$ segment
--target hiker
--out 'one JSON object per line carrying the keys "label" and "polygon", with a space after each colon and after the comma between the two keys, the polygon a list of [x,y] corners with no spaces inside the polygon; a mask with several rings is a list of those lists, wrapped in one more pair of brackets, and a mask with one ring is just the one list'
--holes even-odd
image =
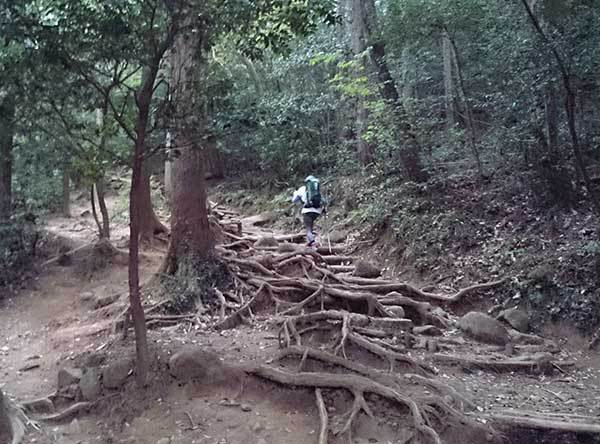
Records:
{"label": "hiker", "polygon": [[324,200],[320,194],[320,189],[319,180],[310,174],[305,180],[305,184],[295,191],[292,197],[292,201],[294,204],[302,206],[301,211],[303,222],[306,229],[307,243],[308,246],[312,246],[315,244],[314,223],[319,216],[326,213],[325,204]]}

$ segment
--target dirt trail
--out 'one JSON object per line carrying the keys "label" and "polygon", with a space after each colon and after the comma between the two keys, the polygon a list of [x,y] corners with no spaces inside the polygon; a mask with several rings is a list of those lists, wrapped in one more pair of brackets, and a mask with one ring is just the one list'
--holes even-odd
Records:
{"label": "dirt trail", "polygon": [[[122,399],[78,419],[44,427],[42,432],[28,435],[25,442],[48,443],[122,443],[159,444],[194,443],[218,444],[237,443],[276,444],[282,443],[299,444],[316,442],[320,423],[311,390],[291,389],[252,380],[237,403],[223,402],[234,395],[233,387],[211,387],[179,386],[173,381],[166,383],[158,373],[145,394],[136,390],[133,381],[129,380]],[[127,267],[115,265],[93,274],[91,278],[83,277],[76,268],[55,265],[44,270],[38,280],[15,296],[0,302],[0,337],[5,339],[0,347],[1,387],[20,401],[47,395],[55,390],[57,370],[75,362],[83,352],[93,353],[100,350],[110,357],[121,357],[133,353],[131,338],[124,342],[111,336],[114,319],[93,308],[93,302],[81,296],[87,293],[99,297],[126,292]],[[600,417],[600,372],[595,355],[571,344],[567,344],[560,358],[576,361],[576,367],[550,376],[515,373],[497,373],[458,366],[435,363],[440,379],[465,394],[476,403],[476,414],[483,423],[486,416],[502,410],[513,409]],[[277,332],[259,316],[252,325],[242,325],[227,331],[206,330],[200,325],[181,324],[150,330],[152,348],[167,355],[187,344],[195,344],[221,351],[224,359],[231,362],[266,361],[278,351]],[[392,413],[389,419],[359,415],[352,443],[387,443],[399,439],[397,421]],[[71,239],[75,245],[91,242],[96,234],[88,215],[80,216],[86,208],[77,208],[72,219],[52,218],[48,219],[48,230],[58,236]],[[150,277],[161,260],[161,251],[155,248],[145,254],[142,270],[143,277]],[[450,328],[442,337],[467,355],[473,346],[472,342],[463,342],[458,330]],[[271,229],[254,226],[252,221],[245,220],[244,232],[256,236],[275,234]],[[412,358],[430,361],[433,356],[425,350],[416,349],[408,353]],[[117,226],[115,232],[124,235],[126,226]]]}

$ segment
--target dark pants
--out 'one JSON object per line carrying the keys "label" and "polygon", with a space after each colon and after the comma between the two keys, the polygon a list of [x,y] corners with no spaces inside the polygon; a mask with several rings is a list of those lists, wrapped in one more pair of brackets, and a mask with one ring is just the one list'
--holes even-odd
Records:
{"label": "dark pants", "polygon": [[307,241],[310,246],[315,240],[315,235],[313,231],[314,229],[314,222],[320,214],[313,212],[303,213],[303,222],[306,229]]}

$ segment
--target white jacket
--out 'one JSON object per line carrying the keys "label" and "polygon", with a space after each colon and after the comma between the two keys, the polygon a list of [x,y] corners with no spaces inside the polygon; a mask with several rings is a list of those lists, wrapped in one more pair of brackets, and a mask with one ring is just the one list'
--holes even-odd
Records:
{"label": "white jacket", "polygon": [[299,203],[301,202],[303,206],[301,211],[302,214],[309,213],[313,213],[322,214],[322,208],[318,208],[310,207],[308,208],[304,207],[307,201],[307,193],[306,186],[302,186],[295,191],[291,199],[293,203]]}

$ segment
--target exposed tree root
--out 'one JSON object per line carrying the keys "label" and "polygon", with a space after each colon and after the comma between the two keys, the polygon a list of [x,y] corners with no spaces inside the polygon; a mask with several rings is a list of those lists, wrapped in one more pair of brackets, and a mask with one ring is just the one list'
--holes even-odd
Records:
{"label": "exposed tree root", "polygon": [[94,403],[90,402],[80,402],[70,406],[64,410],[55,414],[35,418],[39,421],[55,422],[64,420],[69,418],[83,411],[87,411],[92,407]]}
{"label": "exposed tree root", "polygon": [[355,401],[349,417],[344,429],[348,429],[358,413],[366,404],[363,393],[373,393],[390,400],[406,406],[412,414],[415,429],[430,443],[442,444],[440,437],[436,431],[428,425],[423,417],[421,410],[415,401],[393,389],[377,382],[359,375],[316,373],[293,373],[267,366],[261,365],[245,371],[249,373],[274,382],[287,385],[317,388],[332,388],[345,389],[354,395]]}
{"label": "exposed tree root", "polygon": [[454,355],[436,354],[432,357],[435,361],[458,365],[469,368],[477,368],[486,370],[493,370],[497,372],[503,372],[520,371],[532,373],[546,373],[551,372],[556,365],[561,368],[576,365],[571,361],[552,361],[548,355],[542,353],[540,356],[532,357],[532,359],[514,358],[503,360],[498,360],[475,358]]}
{"label": "exposed tree root", "polygon": [[316,388],[315,391],[317,406],[321,423],[320,426],[318,438],[318,444],[328,444],[328,414],[322,394],[320,388]]}
{"label": "exposed tree root", "polygon": [[552,415],[540,414],[518,410],[512,410],[488,415],[489,420],[501,426],[507,427],[511,429],[520,428],[550,430],[554,430],[563,432],[600,434],[600,422],[594,417],[586,417],[567,415],[563,415],[559,418]]}
{"label": "exposed tree root", "polygon": [[377,293],[384,293],[397,292],[404,293],[412,297],[423,300],[429,300],[444,303],[456,303],[466,296],[475,292],[490,289],[505,283],[506,279],[502,279],[485,283],[477,284],[461,289],[453,295],[447,295],[425,292],[407,283],[395,283],[391,281],[385,281],[377,279],[368,279],[348,276],[343,279],[350,284],[355,284],[360,286],[362,290]]}

